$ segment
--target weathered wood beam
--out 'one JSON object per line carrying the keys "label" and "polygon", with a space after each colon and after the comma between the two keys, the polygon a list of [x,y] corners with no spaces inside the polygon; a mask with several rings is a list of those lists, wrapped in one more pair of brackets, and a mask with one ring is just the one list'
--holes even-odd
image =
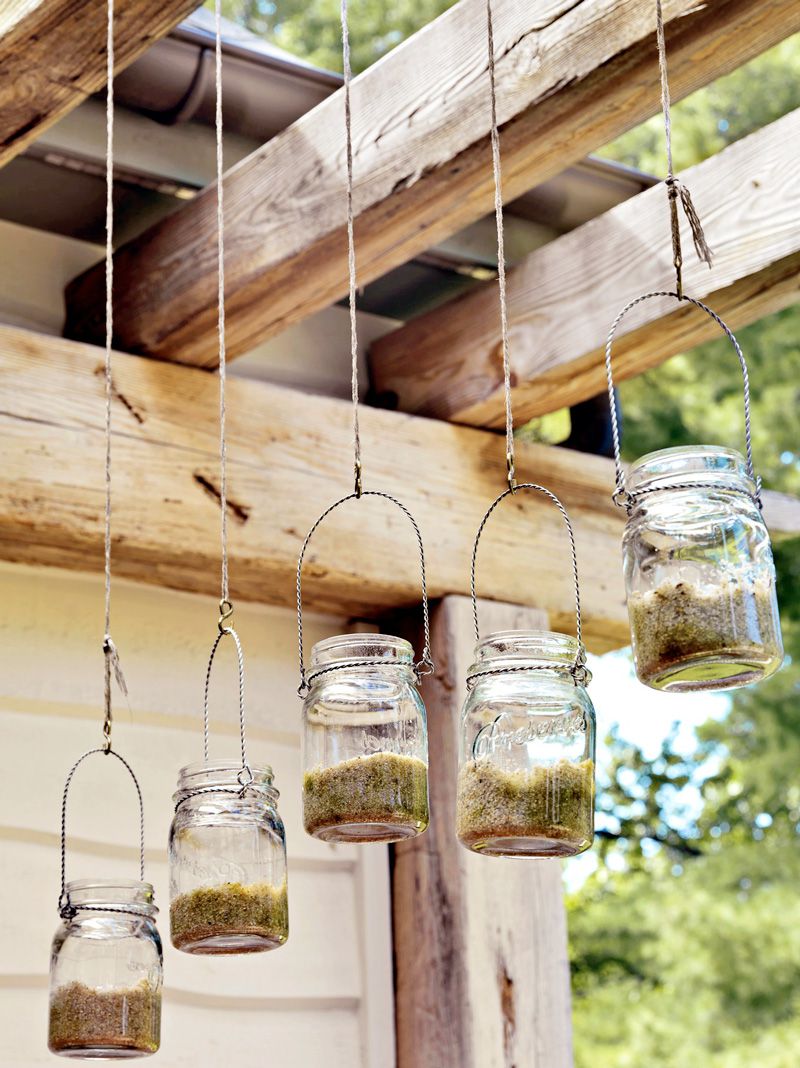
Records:
{"label": "weathered wood beam", "polygon": [[[438,1068],[503,1068],[513,1064],[529,1068],[572,1068],[569,964],[560,862],[547,860],[510,862],[477,856],[461,847],[454,834],[461,706],[474,643],[470,599],[456,596],[445,598],[432,614],[432,636],[438,672],[422,686],[428,715],[431,807],[431,823],[424,836],[396,846],[392,867],[398,1068],[434,1065]],[[481,602],[480,611],[484,633],[509,629],[548,629],[547,614],[536,609],[521,609],[505,604]],[[405,634],[418,642],[419,635]]]}
{"label": "weathered wood beam", "polygon": [[[494,202],[488,136],[485,6],[483,0],[463,0],[353,81],[355,201],[359,277],[362,283],[378,277],[488,212]],[[657,111],[659,96],[652,5],[638,0],[495,0],[495,31],[505,197],[511,198],[536,185]],[[228,351],[232,357],[347,294],[347,262],[344,229],[344,142],[341,92],[337,93],[230,171],[225,177]],[[120,349],[206,367],[216,364],[216,199],[211,188],[116,253],[115,342]],[[737,66],[800,27],[800,0],[719,0],[701,5],[695,0],[667,0],[665,7],[673,95],[678,98]],[[66,336],[98,342],[103,332],[103,275],[100,267],[79,277],[68,287]]]}
{"label": "weathered wood beam", "polygon": [[[0,429],[5,447],[0,482],[0,559],[84,570],[102,569],[104,387],[100,349],[0,326]],[[114,361],[114,568],[117,575],[188,591],[215,592],[219,588],[217,379],[202,371],[120,354]],[[232,596],[236,599],[293,605],[296,560],[303,537],[323,508],[351,490],[352,436],[350,404],[257,382],[233,379],[228,382],[229,440],[228,492]],[[469,592],[469,553],[481,515],[505,481],[504,443],[493,433],[375,409],[363,409],[361,431],[365,454],[365,485],[398,496],[416,517],[425,539],[430,596]],[[420,581],[414,538],[406,517],[385,503],[368,498],[347,504],[326,522],[312,542],[304,577],[306,605],[343,614],[373,614],[419,601]],[[523,446],[518,452],[518,472],[534,476],[562,496],[573,516],[582,570],[585,621],[590,647],[600,649],[627,644],[628,632],[621,578],[620,546],[622,519],[608,498],[614,475],[608,460],[544,446]],[[535,601],[545,607],[558,628],[573,625],[571,578],[565,536],[559,515],[547,502],[520,496],[507,502],[485,535],[478,571],[478,591],[494,600]],[[800,530],[796,506],[790,520]]]}
{"label": "weathered wood beam", "polygon": [[[612,321],[627,301],[646,291],[675,289],[665,189],[658,185],[531,254],[508,274],[507,291],[510,322],[514,412],[518,422],[576,403],[605,390],[604,342]],[[713,270],[696,261],[688,232],[685,236],[684,275],[686,292],[709,303],[734,330],[800,299],[800,194],[795,147],[800,140],[800,109],[740,141],[682,175],[693,196],[715,254]],[[477,426],[504,425],[502,354],[496,283],[491,283],[416,319],[372,344],[372,382],[377,392],[395,394],[401,409]],[[704,340],[722,335],[717,324],[698,310],[666,299],[645,302],[622,321],[614,348],[615,381],[631,377]]]}
{"label": "weathered wood beam", "polygon": [[[45,130],[106,83],[106,35],[107,1],[102,0],[12,0],[0,6],[0,167],[12,159]],[[197,0],[127,0],[118,4],[115,13],[115,50],[116,72],[123,70],[157,40],[168,32],[197,6]]]}

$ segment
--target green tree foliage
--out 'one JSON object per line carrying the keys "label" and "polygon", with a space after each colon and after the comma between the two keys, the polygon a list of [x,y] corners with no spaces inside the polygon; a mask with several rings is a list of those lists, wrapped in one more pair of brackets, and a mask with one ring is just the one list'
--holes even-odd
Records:
{"label": "green tree foliage", "polygon": [[[713,84],[673,105],[673,159],[677,172],[717,153],[730,144],[795,109],[800,98],[800,37],[795,35]],[[663,175],[666,168],[663,117],[659,114],[602,149],[598,154],[652,174]]]}
{"label": "green tree foliage", "polygon": [[[800,777],[800,539],[775,547],[787,664],[777,676],[760,686],[734,692],[728,716],[700,727],[694,754],[676,751],[674,731],[653,760],[618,736],[609,737],[611,756],[599,805],[599,869],[568,902],[574,981],[576,1068],[695,1068],[794,1068],[800,1047]],[[621,386],[624,452],[628,460],[656,448],[699,442],[743,446],[742,384],[736,355],[722,337]],[[674,108],[676,168],[692,165],[800,104],[800,40],[796,36]],[[795,305],[738,333],[751,371],[755,463],[767,486],[800,494],[800,309]],[[623,136],[603,154],[643,169],[663,174],[663,129],[659,117]]]}
{"label": "green tree foliage", "polygon": [[[277,0],[273,3],[266,0],[223,0],[223,14],[270,40],[280,47],[328,70],[341,71],[340,0]],[[455,0],[365,0],[350,5],[348,22],[350,31],[352,67],[355,72],[363,70],[421,27],[431,21],[453,4]],[[213,0],[206,0],[206,6],[213,7]]]}

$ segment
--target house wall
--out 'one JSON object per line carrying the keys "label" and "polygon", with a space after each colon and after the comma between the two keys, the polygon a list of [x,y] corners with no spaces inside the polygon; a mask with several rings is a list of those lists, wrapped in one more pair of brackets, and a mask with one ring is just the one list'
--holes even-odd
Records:
{"label": "house wall", "polygon": [[[272,763],[281,795],[279,807],[287,828],[291,935],[285,947],[271,953],[241,958],[190,958],[165,945],[165,983],[161,1063],[172,1068],[217,1068],[224,1063],[265,1062],[276,1068],[386,1068],[394,1063],[390,901],[387,847],[328,846],[308,837],[301,826],[298,682],[295,619],[290,611],[246,605],[236,607],[236,625],[245,650],[249,754],[252,761]],[[48,959],[50,942],[58,922],[60,801],[66,772],[78,755],[101,742],[103,662],[102,651],[102,577],[0,564],[0,814],[0,1063],[17,1068],[54,1063],[46,1048]],[[172,814],[171,796],[180,766],[202,757],[202,691],[208,655],[216,632],[216,600],[120,582],[114,585],[112,627],[130,692],[129,706],[115,694],[114,745],[131,762],[141,782],[145,802],[147,878],[155,884],[162,937],[168,943],[167,833]],[[136,800],[124,770],[96,757],[81,766],[70,791],[68,877],[136,875]],[[236,755],[238,751],[235,656],[222,648],[216,657],[212,688],[211,754]],[[309,644],[342,628],[341,621],[310,616],[306,623]]]}

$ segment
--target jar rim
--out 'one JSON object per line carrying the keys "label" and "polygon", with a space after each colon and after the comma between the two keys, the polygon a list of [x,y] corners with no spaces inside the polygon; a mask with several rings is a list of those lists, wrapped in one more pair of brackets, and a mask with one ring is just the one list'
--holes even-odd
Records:
{"label": "jar rim", "polygon": [[278,801],[280,794],[274,784],[273,768],[269,765],[248,764],[253,777],[249,783],[244,783],[240,778],[243,767],[241,759],[235,760],[212,760],[195,762],[180,769],[173,800],[177,806],[192,797],[212,797],[215,793],[227,793],[238,792],[244,786],[258,792],[262,798],[266,797],[273,803]]}
{"label": "jar rim", "polygon": [[[492,633],[476,642],[470,674],[483,672],[489,663],[514,661],[516,665],[526,662],[551,665],[553,670],[569,670],[581,653],[581,660],[585,659],[585,648],[573,635],[547,630],[507,630]],[[586,670],[586,682],[591,677]]]}
{"label": "jar rim", "polygon": [[[154,916],[159,912],[154,902],[154,886],[149,882],[136,879],[115,879],[82,878],[68,881],[65,885],[65,892],[68,899],[79,898],[89,895],[92,902],[103,903],[116,906],[133,905],[144,914]],[[85,900],[79,903],[89,903]]]}
{"label": "jar rim", "polygon": [[378,662],[393,661],[399,664],[414,664],[414,648],[409,641],[398,636],[382,633],[360,632],[349,633],[330,636],[315,643],[312,649],[311,660],[312,665],[319,666],[352,659],[371,660]]}
{"label": "jar rim", "polygon": [[[212,775],[216,773],[233,773],[235,777],[242,769],[243,765],[241,759],[232,760],[216,759],[197,761],[184,766],[179,770],[179,782],[185,778],[191,778],[202,775]],[[250,769],[254,776],[254,781],[264,785],[271,785],[275,776],[270,765],[249,763]]]}
{"label": "jar rim", "polygon": [[706,445],[687,446],[674,446],[645,454],[631,464],[627,475],[628,489],[632,492],[661,483],[666,490],[674,483],[684,481],[698,481],[719,482],[721,488],[732,483],[752,494],[756,488],[748,471],[745,457],[737,450],[729,447]]}

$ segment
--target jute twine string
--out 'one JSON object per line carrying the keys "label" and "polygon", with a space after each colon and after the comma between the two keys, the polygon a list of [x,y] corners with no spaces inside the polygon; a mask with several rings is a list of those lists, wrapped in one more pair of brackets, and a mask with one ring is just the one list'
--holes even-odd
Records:
{"label": "jute twine string", "polygon": [[104,518],[104,634],[102,647],[104,655],[104,698],[103,749],[110,753],[112,744],[112,673],[121,692],[127,698],[128,692],[117,649],[110,632],[111,616],[111,575],[112,469],[111,438],[112,402],[114,391],[112,372],[113,319],[113,228],[114,220],[113,197],[114,175],[114,88],[113,83],[115,63],[114,34],[114,0],[108,0],[107,11],[106,171],[105,252],[105,347],[104,368],[105,390],[105,444],[104,475],[105,495]]}
{"label": "jute twine string", "polygon": [[[689,193],[673,173],[672,130],[662,0],[656,0],[656,28],[667,163],[666,183],[669,197],[671,220],[671,232],[676,280],[676,291],[659,290],[643,294],[628,302],[614,320],[606,340],[605,359],[616,477],[615,491],[612,496],[613,502],[631,514],[639,500],[649,494],[661,492],[661,483],[631,492],[626,487],[625,473],[621,458],[619,418],[612,369],[612,347],[617,329],[621,321],[631,310],[652,299],[666,297],[693,305],[716,322],[731,342],[739,360],[743,380],[746,465],[747,475],[752,487],[736,491],[750,497],[758,508],[762,507],[760,478],[755,474],[752,451],[751,411],[749,373],[742,349],[732,331],[717,313],[702,302],[685,294],[682,282],[682,258],[677,200],[680,201],[689,222],[698,258],[712,266],[712,255]],[[671,490],[719,490],[719,483],[713,480],[697,479],[670,484]]]}
{"label": "jute twine string", "polygon": [[689,224],[696,253],[699,259],[712,267],[713,254],[707,242],[700,219],[692,201],[689,189],[674,175],[672,145],[671,102],[668,77],[662,0],[656,0],[657,41],[661,88],[661,102],[664,121],[667,163],[667,176],[665,180],[669,199],[674,268],[676,272],[676,291],[680,299],[683,295],[682,269],[683,263],[679,218],[677,206],[679,200]]}
{"label": "jute twine string", "polygon": [[366,497],[380,498],[389,501],[402,511],[412,524],[419,551],[423,616],[423,648],[421,658],[413,666],[417,682],[435,670],[430,649],[430,632],[424,548],[420,530],[412,514],[396,497],[381,491],[363,490],[360,429],[359,424],[358,336],[356,303],[357,291],[357,275],[355,250],[353,192],[354,186],[353,148],[351,93],[352,71],[348,15],[348,0],[341,0],[340,9],[342,41],[346,177],[346,223],[348,254],[348,294],[350,329],[351,382],[354,462],[354,491],[331,504],[317,519],[305,537],[299,556],[296,575],[296,594],[300,682],[297,693],[303,697],[309,692],[310,684],[320,676],[347,668],[395,669],[395,664],[371,659],[353,659],[338,662],[333,666],[308,672],[305,663],[302,606],[302,569],[311,538],[324,520],[344,503]]}
{"label": "jute twine string", "polygon": [[66,819],[68,791],[76,770],[88,757],[98,753],[114,756],[130,774],[136,790],[139,807],[139,880],[144,880],[144,816],[141,789],[131,766],[112,746],[112,673],[124,697],[128,694],[116,647],[110,633],[111,609],[111,565],[112,475],[111,424],[114,389],[112,373],[113,319],[113,230],[114,136],[114,78],[115,60],[114,37],[114,0],[107,0],[106,132],[105,291],[105,349],[104,368],[105,390],[105,435],[104,584],[104,713],[102,746],[85,752],[73,765],[68,774],[62,796],[61,817],[61,885],[58,906],[61,917],[68,922],[80,911],[116,912],[139,916],[151,915],[148,910],[124,906],[73,905],[68,894],[66,879]]}
{"label": "jute twine string", "polygon": [[[583,646],[579,578],[574,532],[568,513],[559,498],[545,487],[536,483],[517,483],[515,473],[514,430],[511,386],[509,326],[508,321],[501,160],[497,110],[496,66],[492,1],[486,0],[486,14],[489,84],[490,88],[490,137],[494,185],[494,202],[497,238],[498,281],[503,365],[507,474],[508,488],[495,499],[485,513],[479,526],[473,546],[471,565],[471,594],[476,641],[480,640],[476,583],[476,568],[478,547],[485,527],[492,513],[504,499],[520,490],[529,490],[543,494],[557,507],[565,523],[570,544],[571,560],[575,594],[577,651],[570,670],[576,685],[583,684],[587,679]],[[503,674],[510,671],[538,670],[527,667],[488,669],[470,674],[467,680],[468,686],[472,686],[478,679],[488,675]]]}
{"label": "jute twine string", "polygon": [[497,112],[495,55],[493,17],[491,0],[487,0],[487,27],[488,61],[490,88],[491,130],[491,143],[494,189],[494,202],[497,242],[497,260],[504,384],[507,475],[509,486],[513,493],[516,487],[515,480],[513,421],[511,398],[510,348],[507,298],[501,160]]}
{"label": "jute twine string", "polygon": [[352,119],[351,106],[351,85],[352,77],[347,0],[341,0],[342,47],[344,82],[343,88],[346,136],[346,162],[347,188],[346,192],[349,288],[348,297],[350,329],[351,377],[354,461],[354,492],[358,498],[363,493],[359,417],[358,350],[357,315],[356,309],[357,279],[354,232]]}
{"label": "jute twine string", "polygon": [[221,577],[218,625],[218,633],[212,647],[206,673],[204,696],[203,738],[204,761],[209,761],[209,684],[214,658],[220,643],[224,637],[230,637],[235,645],[238,664],[240,745],[242,766],[238,776],[243,793],[253,781],[253,774],[248,763],[246,749],[243,652],[239,637],[231,622],[234,609],[230,598],[227,499],[227,461],[226,356],[224,204],[224,141],[222,63],[222,13],[221,0],[215,0],[215,102],[217,261],[217,292],[219,376],[219,428]]}

